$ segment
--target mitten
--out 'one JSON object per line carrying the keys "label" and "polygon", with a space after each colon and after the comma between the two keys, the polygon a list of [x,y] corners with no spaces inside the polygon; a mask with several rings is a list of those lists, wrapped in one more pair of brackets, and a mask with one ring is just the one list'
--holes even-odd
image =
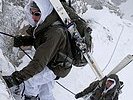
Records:
{"label": "mitten", "polygon": [[81,93],[76,94],[75,97],[77,99],[81,97],[83,97],[82,91]]}
{"label": "mitten", "polygon": [[31,36],[24,36],[18,35],[20,36],[15,36],[14,39],[14,47],[27,46],[32,46],[34,43],[34,38]]}
{"label": "mitten", "polygon": [[17,77],[19,73],[16,71],[11,75],[9,76],[3,76],[3,78],[7,84],[8,87],[10,88],[14,86],[14,85],[18,85],[22,83],[24,81],[22,80],[24,79],[20,78]]}

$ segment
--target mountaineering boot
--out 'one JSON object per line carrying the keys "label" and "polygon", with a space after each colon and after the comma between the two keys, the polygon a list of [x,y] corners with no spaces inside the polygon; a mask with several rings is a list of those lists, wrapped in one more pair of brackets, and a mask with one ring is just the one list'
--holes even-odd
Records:
{"label": "mountaineering boot", "polygon": [[25,95],[25,99],[23,100],[39,100],[38,96],[29,96]]}

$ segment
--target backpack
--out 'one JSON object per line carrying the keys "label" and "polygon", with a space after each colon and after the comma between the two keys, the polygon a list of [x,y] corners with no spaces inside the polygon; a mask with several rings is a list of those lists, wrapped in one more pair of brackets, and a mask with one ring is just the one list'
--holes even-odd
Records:
{"label": "backpack", "polygon": [[[66,33],[68,36],[68,41],[67,41],[70,45],[72,56],[73,57],[70,57],[67,55],[61,52],[58,53],[49,64],[48,66],[54,73],[58,78],[57,79],[60,77],[62,78],[66,77],[69,73],[72,67],[72,65],[79,67],[86,65],[87,63],[86,59],[84,58],[82,52],[76,44],[76,42],[74,38],[69,32],[67,29],[67,25],[66,27],[64,24],[62,25],[66,31]],[[84,38],[84,41],[82,42],[86,43],[88,50],[91,49],[91,45],[92,39],[91,34],[92,30],[83,19],[78,16],[73,9],[74,8],[69,7],[69,6],[66,2],[62,2],[62,4],[72,20],[76,25],[77,29],[79,32],[82,38]],[[58,60],[56,59],[57,57],[58,59]],[[69,50],[68,52],[70,52]]]}
{"label": "backpack", "polygon": [[[83,42],[86,44],[88,51],[91,51],[92,38],[91,35],[92,30],[88,25],[86,21],[77,15],[74,9],[70,7],[67,3],[63,2],[62,3],[62,4],[68,14],[73,22],[76,24],[76,27],[80,34],[83,39]],[[76,44],[76,42],[73,36],[69,33],[69,39],[71,46],[71,50],[73,57],[73,65],[78,66],[76,67],[80,67],[83,66],[87,64],[87,62],[82,53],[82,52]]]}

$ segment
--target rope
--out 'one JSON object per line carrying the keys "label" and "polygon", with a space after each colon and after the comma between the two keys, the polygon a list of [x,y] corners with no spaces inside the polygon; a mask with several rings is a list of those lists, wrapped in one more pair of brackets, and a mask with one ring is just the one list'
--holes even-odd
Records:
{"label": "rope", "polygon": [[[124,29],[124,26],[122,26],[122,29],[120,33],[116,44],[111,56],[108,62],[104,68],[103,68],[102,72],[107,68],[111,61],[115,52],[119,41]],[[94,20],[93,20],[95,23],[100,25],[105,29],[107,30],[106,27],[105,27],[99,23]]]}
{"label": "rope", "polygon": [[117,41],[113,51],[111,56],[108,62],[104,68],[103,68],[102,72],[107,68],[111,61],[113,57],[117,47],[121,36],[123,32],[124,28],[124,26],[122,26],[122,29],[120,33]]}
{"label": "rope", "polygon": [[6,33],[0,32],[0,34],[6,35],[10,37],[16,37],[12,35]]}
{"label": "rope", "polygon": [[[0,32],[0,34],[7,35],[5,36],[13,37],[14,39],[15,36],[2,32]],[[18,48],[21,50],[32,60],[32,58],[20,47]]]}
{"label": "rope", "polygon": [[20,46],[19,48],[20,50],[24,52],[24,54],[26,54],[30,59],[31,61],[32,59]]}
{"label": "rope", "polygon": [[60,85],[62,87],[69,92],[74,95],[77,95],[64,86],[57,81],[55,82]]}

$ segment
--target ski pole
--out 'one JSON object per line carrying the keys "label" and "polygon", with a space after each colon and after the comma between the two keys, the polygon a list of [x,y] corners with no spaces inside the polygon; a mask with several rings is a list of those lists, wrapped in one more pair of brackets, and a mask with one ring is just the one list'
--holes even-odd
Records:
{"label": "ski pole", "polygon": [[57,81],[55,82],[58,84],[69,92],[73,94],[73,95],[77,95],[65,87]]}
{"label": "ski pole", "polygon": [[[14,39],[15,36],[2,32],[0,32],[0,34],[7,35],[5,36],[13,37]],[[32,60],[32,58],[20,47],[18,48],[21,50]]]}

